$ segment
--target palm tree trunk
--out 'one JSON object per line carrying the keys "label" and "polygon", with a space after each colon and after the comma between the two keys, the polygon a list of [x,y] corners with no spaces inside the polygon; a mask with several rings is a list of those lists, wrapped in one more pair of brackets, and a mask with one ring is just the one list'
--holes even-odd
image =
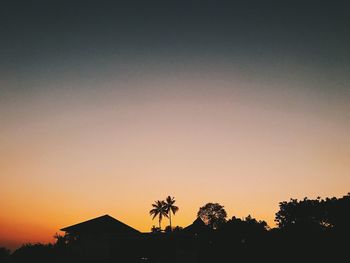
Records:
{"label": "palm tree trunk", "polygon": [[159,219],[159,228],[161,231],[161,219]]}
{"label": "palm tree trunk", "polygon": [[171,211],[170,209],[169,214],[170,228],[170,230],[172,230],[172,226],[171,217]]}

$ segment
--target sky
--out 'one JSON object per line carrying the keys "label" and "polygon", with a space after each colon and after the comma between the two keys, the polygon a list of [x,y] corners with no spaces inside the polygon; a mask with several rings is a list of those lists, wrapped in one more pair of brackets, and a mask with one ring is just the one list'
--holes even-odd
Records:
{"label": "sky", "polygon": [[62,1],[3,1],[0,14],[0,246],[14,248],[26,242],[50,242],[60,228],[102,215],[108,214],[141,231],[147,231],[158,222],[149,216],[152,202],[173,195],[180,210],[172,220],[175,225],[186,226],[194,221],[199,207],[209,202],[218,202],[225,206],[229,218],[251,215],[274,226],[274,215],[278,210],[278,202],[293,198],[340,197],[350,192],[350,30],[349,4],[344,1],[256,1],[129,1]]}

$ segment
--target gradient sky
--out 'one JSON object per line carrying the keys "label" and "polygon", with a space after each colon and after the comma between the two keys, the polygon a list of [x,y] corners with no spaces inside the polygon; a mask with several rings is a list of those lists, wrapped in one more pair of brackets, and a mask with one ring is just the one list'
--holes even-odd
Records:
{"label": "gradient sky", "polygon": [[349,5],[342,1],[232,1],[169,1],[140,3],[131,1],[127,4],[97,1],[3,1],[0,15],[0,244],[13,248],[25,242],[47,242],[62,227],[105,214],[109,214],[142,231],[148,231],[157,221],[152,221],[148,214],[152,201],[174,195],[180,210],[174,219],[174,224],[186,226],[194,220],[199,207],[208,202],[218,202],[224,205],[230,217],[251,215],[273,226],[274,213],[278,211],[278,202],[291,198],[341,196],[350,191],[350,27]]}

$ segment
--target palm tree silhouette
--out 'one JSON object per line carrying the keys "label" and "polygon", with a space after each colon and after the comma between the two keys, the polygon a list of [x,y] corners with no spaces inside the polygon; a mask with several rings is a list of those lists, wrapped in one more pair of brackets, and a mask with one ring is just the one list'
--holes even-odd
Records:
{"label": "palm tree silhouette", "polygon": [[170,229],[172,229],[171,214],[172,212],[175,216],[175,214],[179,209],[180,208],[174,205],[175,201],[175,198],[170,196],[168,196],[165,201],[165,210],[168,215],[170,223]]}
{"label": "palm tree silhouette", "polygon": [[166,217],[168,217],[168,215],[166,211],[166,207],[165,205],[166,203],[162,200],[163,201],[158,200],[153,204],[152,205],[153,209],[152,209],[149,211],[150,215],[154,215],[153,216],[152,220],[153,219],[157,216],[159,217],[159,227],[161,230],[161,223],[163,216]]}

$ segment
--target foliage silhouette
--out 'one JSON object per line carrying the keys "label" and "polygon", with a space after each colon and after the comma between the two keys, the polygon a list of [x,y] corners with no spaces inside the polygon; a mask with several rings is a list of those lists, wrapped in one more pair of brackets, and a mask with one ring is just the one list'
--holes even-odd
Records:
{"label": "foliage silhouette", "polygon": [[289,202],[285,201],[279,203],[280,209],[276,214],[275,220],[280,228],[301,227],[312,229],[321,229],[325,228],[327,229],[332,228],[345,230],[349,228],[350,216],[350,194],[338,199],[334,197],[324,199],[318,198],[314,200],[308,199],[306,196],[303,200],[291,199]]}
{"label": "foliage silhouette", "polygon": [[[197,218],[192,224],[183,229],[179,227],[171,228],[169,224],[165,229],[164,234],[159,227],[152,226],[152,233],[144,233],[137,236],[117,236],[105,234],[98,236],[88,236],[81,240],[75,236],[55,234],[55,244],[26,244],[15,250],[11,255],[6,248],[0,248],[0,261],[13,263],[32,262],[68,263],[72,262],[145,262],[149,263],[158,262],[170,263],[183,262],[199,263],[226,262],[282,262],[343,262],[348,256],[350,214],[350,193],[340,198],[313,199],[305,198],[301,200],[291,199],[280,203],[280,208],[276,215],[277,227],[270,229],[265,221],[258,220],[249,215],[243,218],[233,217],[226,221],[226,213],[222,205],[215,203],[209,203],[200,208],[198,215],[203,216]],[[161,209],[166,206],[159,200],[156,205],[162,204]],[[203,223],[202,218],[207,222],[208,226]],[[157,216],[160,212],[151,214]],[[166,212],[160,209],[162,213]]]}
{"label": "foliage silhouette", "polygon": [[160,228],[153,225],[151,229],[151,233],[155,234],[160,233],[161,233],[161,229]]}
{"label": "foliage silhouette", "polygon": [[323,205],[325,220],[329,226],[336,228],[339,231],[349,232],[350,226],[350,193],[348,193],[348,194],[338,199],[334,197],[332,198],[327,198],[324,200],[322,200]]}
{"label": "foliage silhouette", "polygon": [[215,229],[217,229],[226,222],[227,213],[226,212],[223,206],[217,203],[208,203],[204,206],[200,208],[197,214],[197,216],[201,218],[205,224],[207,224],[210,228]]}
{"label": "foliage silhouette", "polygon": [[165,209],[168,214],[170,226],[170,230],[172,230],[172,226],[171,215],[173,212],[174,216],[179,209],[178,207],[174,205],[175,201],[175,198],[170,196],[168,196],[165,201]]}
{"label": "foliage silhouette", "polygon": [[167,233],[171,233],[172,231],[172,227],[169,225],[165,227],[164,232]]}
{"label": "foliage silhouette", "polygon": [[55,245],[58,247],[63,248],[67,246],[69,242],[69,240],[68,235],[61,235],[57,233],[55,233],[54,238],[55,239],[56,239]]}
{"label": "foliage silhouette", "polygon": [[54,246],[51,244],[46,244],[38,243],[34,244],[28,243],[21,246],[21,247],[14,251],[12,255],[11,254],[11,259],[16,262],[43,262],[54,261],[55,259]]}
{"label": "foliage silhouette", "polygon": [[158,200],[153,204],[152,205],[153,209],[152,209],[149,211],[150,215],[154,215],[153,216],[152,220],[153,219],[158,216],[159,220],[159,227],[161,230],[161,222],[163,218],[164,217],[168,217],[168,214],[166,209],[166,205],[164,201]]}

